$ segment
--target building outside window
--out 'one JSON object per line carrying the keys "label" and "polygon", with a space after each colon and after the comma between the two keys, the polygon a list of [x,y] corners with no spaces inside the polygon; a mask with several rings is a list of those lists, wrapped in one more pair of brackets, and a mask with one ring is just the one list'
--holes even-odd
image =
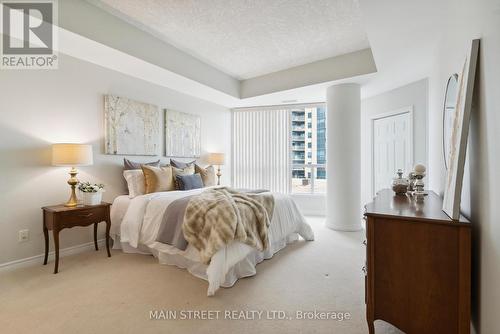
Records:
{"label": "building outside window", "polygon": [[326,106],[322,104],[314,104],[293,108],[291,111],[291,120],[292,124],[291,129],[291,167],[292,173],[291,188],[292,193],[326,193]]}
{"label": "building outside window", "polygon": [[[317,147],[316,151],[317,155],[317,164],[325,166],[326,164],[326,108],[322,107],[317,109]],[[325,167],[320,167],[317,171],[317,179],[326,180],[326,171]]]}

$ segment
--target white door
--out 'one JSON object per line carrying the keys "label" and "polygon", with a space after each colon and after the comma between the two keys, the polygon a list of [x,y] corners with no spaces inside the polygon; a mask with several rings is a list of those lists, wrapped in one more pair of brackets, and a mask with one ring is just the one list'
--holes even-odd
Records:
{"label": "white door", "polygon": [[373,120],[373,196],[380,190],[386,188],[390,188],[392,180],[395,176],[398,169],[403,169],[405,175],[412,169],[413,161],[412,112],[405,112]]}

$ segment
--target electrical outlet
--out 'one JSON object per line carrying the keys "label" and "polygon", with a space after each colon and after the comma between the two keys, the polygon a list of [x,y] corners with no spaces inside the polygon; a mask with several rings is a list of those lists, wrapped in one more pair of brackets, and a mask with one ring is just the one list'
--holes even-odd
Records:
{"label": "electrical outlet", "polygon": [[27,242],[29,239],[29,230],[27,229],[23,229],[25,230],[20,230],[18,233],[18,241],[19,243],[23,242]]}

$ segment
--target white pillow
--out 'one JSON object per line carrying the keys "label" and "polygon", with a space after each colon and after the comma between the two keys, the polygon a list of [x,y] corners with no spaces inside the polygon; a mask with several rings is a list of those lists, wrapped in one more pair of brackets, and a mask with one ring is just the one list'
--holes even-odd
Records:
{"label": "white pillow", "polygon": [[122,173],[127,183],[129,194],[129,198],[133,198],[137,196],[145,194],[145,179],[144,174],[142,170],[126,170]]}

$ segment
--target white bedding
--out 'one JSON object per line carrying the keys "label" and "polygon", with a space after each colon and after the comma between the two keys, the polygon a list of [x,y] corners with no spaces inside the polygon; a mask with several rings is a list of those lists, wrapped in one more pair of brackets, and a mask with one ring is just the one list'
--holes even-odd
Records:
{"label": "white bedding", "polygon": [[120,244],[117,240],[119,241],[120,229],[121,223],[127,211],[129,206],[132,199],[127,195],[117,196],[113,202],[111,209],[110,216],[112,224],[111,226],[110,233],[111,236],[114,241],[113,246],[114,249],[121,249]]}
{"label": "white bedding", "polygon": [[112,226],[112,236],[116,245],[126,252],[151,253],[163,264],[175,265],[182,268],[186,268],[190,273],[209,282],[208,295],[213,295],[220,286],[227,287],[234,285],[238,278],[256,275],[256,264],[271,257],[289,243],[298,239],[298,234],[306,240],[314,240],[314,234],[291,198],[286,195],[274,193],[275,201],[275,207],[272,221],[269,230],[269,246],[266,251],[260,252],[249,246],[239,242],[234,242],[219,251],[213,256],[209,265],[201,263],[198,252],[194,247],[188,245],[187,249],[183,251],[169,245],[155,241],[166,209],[171,202],[180,198],[200,193],[205,189],[197,189],[188,191],[181,191],[161,192],[139,196],[132,199],[121,196],[114,200],[111,214]]}

